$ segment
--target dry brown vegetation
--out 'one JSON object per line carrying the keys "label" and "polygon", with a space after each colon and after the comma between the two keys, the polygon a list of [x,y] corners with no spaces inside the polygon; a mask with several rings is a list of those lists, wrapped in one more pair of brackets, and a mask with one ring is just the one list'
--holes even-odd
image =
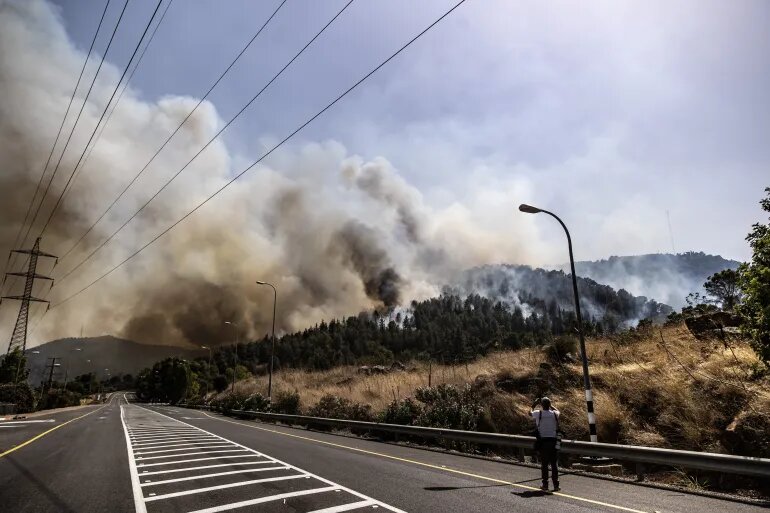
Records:
{"label": "dry brown vegetation", "polygon": [[[700,341],[681,325],[661,328],[653,328],[612,337],[592,339],[587,342],[594,392],[600,441],[708,451],[770,455],[770,380],[755,371],[762,368],[749,345],[740,339]],[[562,412],[562,427],[570,438],[587,439],[587,425],[580,363],[549,362],[543,349],[530,349],[494,353],[467,364],[453,366],[432,364],[431,384],[469,384],[487,391],[484,419],[478,424],[480,429],[512,433],[528,433],[531,429],[527,415],[533,398],[547,394]],[[429,367],[428,362],[410,362],[406,370],[370,376],[359,373],[358,367],[350,366],[319,372],[285,370],[275,373],[275,391],[298,391],[304,409],[313,405],[328,393],[370,406],[374,412],[381,411],[394,400],[413,396],[415,388],[428,385]],[[267,376],[258,376],[239,382],[236,387],[242,393],[266,392]]]}

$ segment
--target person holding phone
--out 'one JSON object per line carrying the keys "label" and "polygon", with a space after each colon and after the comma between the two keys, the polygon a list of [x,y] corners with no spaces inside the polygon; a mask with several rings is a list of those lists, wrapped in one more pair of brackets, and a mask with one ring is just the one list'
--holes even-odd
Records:
{"label": "person holding phone", "polygon": [[[551,466],[551,476],[553,484],[553,491],[559,491],[558,462],[558,455],[560,431],[559,426],[559,410],[553,407],[548,397],[538,398],[532,405],[531,414],[536,424],[537,442],[536,446],[539,452],[541,467],[542,485],[541,490],[548,491],[548,467]],[[539,405],[541,409],[535,409]]]}

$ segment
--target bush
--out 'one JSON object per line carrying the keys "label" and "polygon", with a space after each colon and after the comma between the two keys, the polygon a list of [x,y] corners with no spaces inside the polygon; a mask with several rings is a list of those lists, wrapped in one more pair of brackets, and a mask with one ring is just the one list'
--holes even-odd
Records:
{"label": "bush", "polygon": [[219,374],[213,380],[213,386],[216,391],[220,393],[227,389],[228,385],[228,381],[225,375]]}
{"label": "bush", "polygon": [[411,398],[407,398],[403,400],[393,400],[379,416],[379,422],[404,425],[414,425],[416,421],[422,412],[422,407]]}
{"label": "bush", "polygon": [[273,411],[280,413],[294,415],[300,414],[300,396],[297,390],[292,392],[288,391],[282,391],[277,394],[272,406]]}
{"label": "bush", "polygon": [[38,406],[38,409],[47,409],[60,408],[79,405],[81,396],[78,394],[69,390],[65,391],[61,389],[50,389],[43,396],[41,402]]}
{"label": "bush", "polygon": [[555,338],[552,343],[545,347],[546,357],[553,362],[563,362],[569,360],[577,355],[578,345],[577,340],[574,336],[564,335]]}
{"label": "bush", "polygon": [[255,393],[250,396],[242,401],[242,409],[246,410],[264,412],[270,409],[269,403],[267,399],[259,393]]}
{"label": "bush", "polygon": [[449,384],[442,384],[435,387],[418,387],[414,397],[425,405],[417,420],[418,424],[423,426],[474,431],[477,427],[479,419],[482,415],[484,409],[478,393],[471,386],[467,385],[459,388]]}
{"label": "bush", "polygon": [[319,417],[341,419],[364,421],[373,421],[374,417],[371,411],[371,406],[353,402],[347,399],[328,394],[321,398],[317,404],[310,408],[309,413],[310,416]]}
{"label": "bush", "polygon": [[0,402],[5,403],[11,403],[16,405],[16,413],[27,413],[34,410],[34,399],[33,392],[27,383],[20,383],[16,385],[9,383],[0,385]]}

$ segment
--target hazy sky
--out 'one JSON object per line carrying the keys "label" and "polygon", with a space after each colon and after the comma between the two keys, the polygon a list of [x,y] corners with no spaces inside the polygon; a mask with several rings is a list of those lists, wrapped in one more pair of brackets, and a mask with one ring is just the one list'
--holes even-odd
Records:
{"label": "hazy sky", "polygon": [[[744,238],[752,223],[763,219],[757,203],[770,181],[770,100],[770,3],[763,0],[737,1],[558,2],[469,0],[450,17],[299,136],[293,143],[333,140],[366,159],[383,156],[437,208],[469,209],[483,222],[485,212],[528,202],[558,212],[572,229],[577,259],[672,250],[665,215],[669,210],[676,251],[699,250],[743,260],[750,256]],[[357,0],[316,44],[225,134],[228,147],[246,162],[258,156],[265,142],[285,135],[448,8],[454,1]],[[167,95],[201,95],[273,10],[278,1],[174,1],[131,85],[149,102]],[[223,119],[229,119],[344,3],[340,1],[289,0],[264,33],[210,98]],[[64,26],[77,47],[86,52],[104,4],[101,0],[59,0]],[[123,67],[156,2],[131,0],[108,60]],[[535,223],[547,249],[562,241],[558,227],[548,218],[513,213],[511,223]],[[563,263],[565,255],[549,248],[534,257],[542,263]],[[112,0],[106,24],[112,28],[123,1]],[[97,49],[106,45],[106,31],[100,36]]]}

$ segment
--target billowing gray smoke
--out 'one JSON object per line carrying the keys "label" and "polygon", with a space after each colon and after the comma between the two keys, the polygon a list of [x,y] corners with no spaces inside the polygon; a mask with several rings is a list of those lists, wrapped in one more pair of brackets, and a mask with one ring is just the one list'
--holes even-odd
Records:
{"label": "billowing gray smoke", "polygon": [[[259,337],[268,331],[272,314],[272,289],[255,285],[255,280],[271,281],[278,289],[278,331],[296,330],[329,318],[388,308],[437,293],[449,275],[467,267],[488,262],[526,260],[518,241],[535,239],[532,233],[515,238],[507,220],[512,212],[500,211],[499,224],[455,203],[439,211],[426,205],[419,191],[405,182],[384,158],[364,162],[334,142],[286,148],[247,175],[136,258],[86,292],[48,313],[31,343],[77,334],[83,325],[86,335],[118,334],[143,342],[163,344],[213,344],[231,342],[237,335]],[[73,48],[54,9],[42,0],[0,2],[0,153],[4,157],[0,174],[0,255],[10,250],[63,115],[85,54]],[[194,106],[195,98],[167,97],[147,103],[129,88],[43,240],[43,250],[62,255],[103,211]],[[186,171],[94,258],[54,287],[49,298],[55,303],[85,286],[151,239],[219,187],[253,157],[233,154],[221,141],[211,145]],[[55,270],[44,266],[38,271],[61,278],[137,209],[205,143],[222,124],[213,105],[205,102],[116,207]],[[73,168],[120,73],[107,63],[87,104],[41,213],[45,216]],[[6,338],[18,309],[10,305],[0,309],[0,344]],[[93,56],[84,76],[88,82],[96,69],[98,56]],[[86,88],[81,88],[72,107],[79,109]],[[56,162],[62,147],[61,142],[53,156]],[[225,321],[238,325],[237,333]],[[67,134],[74,117],[64,126]]]}

